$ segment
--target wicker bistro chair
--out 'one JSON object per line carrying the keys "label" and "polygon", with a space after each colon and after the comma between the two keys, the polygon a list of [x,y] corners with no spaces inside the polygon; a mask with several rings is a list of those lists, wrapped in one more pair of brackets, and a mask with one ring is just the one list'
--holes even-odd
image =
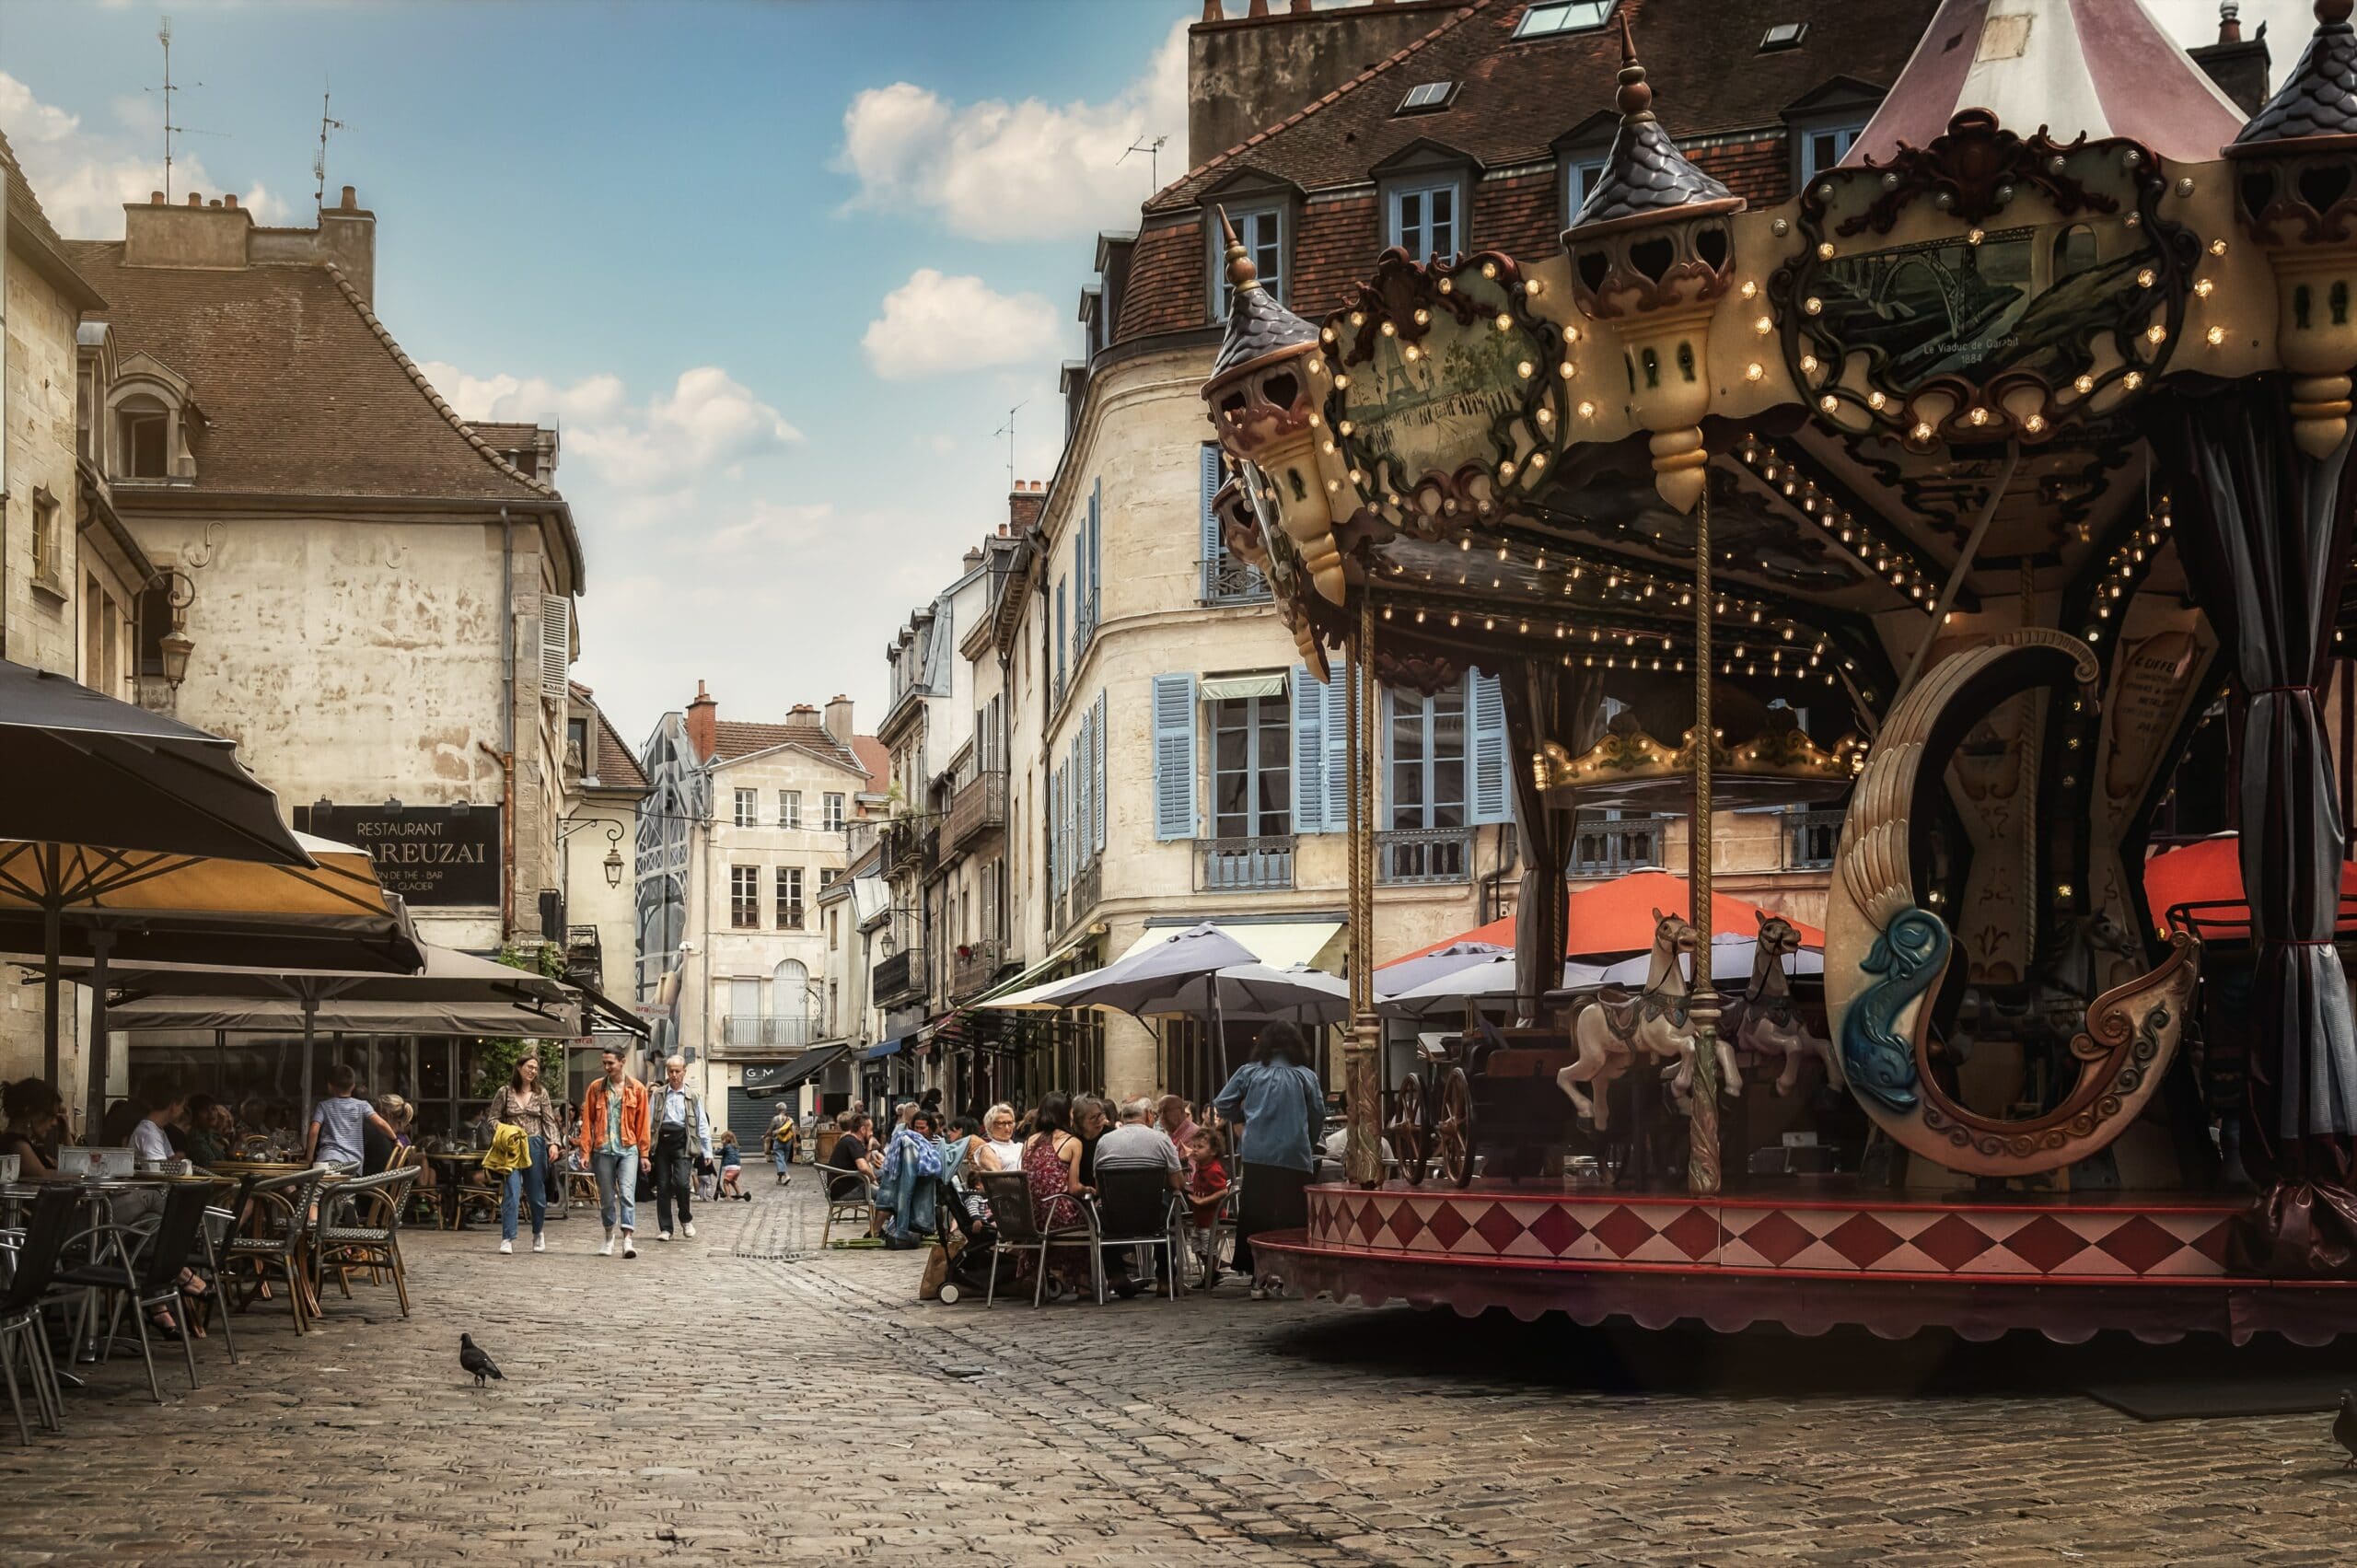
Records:
{"label": "wicker bistro chair", "polygon": [[397,1237],[409,1190],[422,1172],[405,1166],[337,1185],[321,1203],[309,1250],[314,1295],[323,1310],[326,1276],[332,1270],[346,1300],[351,1298],[350,1275],[356,1270],[383,1271],[390,1276],[403,1318],[410,1316],[405,1271]]}
{"label": "wicker bistro chair", "polygon": [[1096,1194],[1090,1204],[1098,1232],[1092,1255],[1093,1274],[1099,1304],[1105,1299],[1106,1277],[1103,1260],[1106,1249],[1130,1249],[1161,1252],[1162,1274],[1174,1302],[1185,1286],[1179,1263],[1186,1211],[1180,1192],[1169,1187],[1167,1171],[1157,1167],[1097,1168]]}
{"label": "wicker bistro chair", "polygon": [[39,1423],[48,1430],[62,1430],[62,1400],[57,1373],[41,1324],[41,1310],[49,1296],[79,1194],[61,1185],[42,1191],[35,1199],[20,1242],[15,1249],[15,1270],[7,1286],[0,1291],[0,1376],[4,1376],[21,1439],[28,1446],[31,1440],[16,1374],[19,1351],[27,1367]]}
{"label": "wicker bistro chair", "polygon": [[827,1211],[822,1231],[822,1249],[830,1245],[832,1225],[837,1223],[858,1223],[861,1236],[872,1235],[876,1222],[873,1184],[856,1169],[821,1167],[827,1192]]}
{"label": "wicker bistro chair", "polygon": [[183,1265],[203,1276],[214,1294],[204,1306],[221,1307],[217,1315],[228,1359],[234,1364],[238,1359],[227,1306],[226,1270],[229,1238],[235,1235],[253,1189],[261,1179],[250,1173],[242,1177],[233,1196],[226,1203],[208,1206],[198,1227],[195,1243]]}
{"label": "wicker bistro chair", "polygon": [[[54,1283],[58,1286],[85,1293],[84,1315],[95,1313],[100,1296],[116,1296],[110,1306],[115,1316],[130,1307],[153,1397],[159,1405],[163,1400],[151,1350],[147,1313],[168,1307],[187,1317],[180,1297],[180,1275],[193,1249],[208,1202],[208,1190],[197,1185],[176,1185],[168,1191],[152,1232],[138,1225],[100,1225],[89,1227],[68,1238],[68,1245],[86,1239],[92,1241],[91,1261],[58,1271]],[[192,1325],[179,1324],[191,1388],[198,1386]],[[99,1244],[99,1237],[110,1237],[114,1244],[111,1257]],[[111,1330],[102,1342],[111,1345]],[[76,1342],[85,1337],[77,1328]]]}
{"label": "wicker bistro chair", "polygon": [[323,1182],[324,1171],[315,1167],[260,1181],[253,1187],[243,1220],[247,1230],[231,1237],[226,1265],[234,1272],[242,1264],[251,1271],[253,1291],[248,1302],[265,1286],[273,1267],[284,1279],[296,1333],[306,1332],[304,1250],[312,1226],[311,1214]]}
{"label": "wicker bistro chair", "polygon": [[[1104,1296],[1100,1253],[1096,1252],[1099,1233],[1095,1208],[1074,1193],[1055,1204],[1051,1214],[1061,1222],[1043,1226],[1036,1221],[1028,1175],[1019,1171],[981,1173],[981,1190],[990,1206],[996,1234],[995,1251],[1036,1252],[1034,1307],[1040,1305],[1047,1283],[1047,1253],[1051,1246],[1081,1247],[1089,1249],[1097,1301],[1102,1304]],[[986,1293],[985,1307],[994,1304],[996,1275],[994,1255],[990,1283]]]}

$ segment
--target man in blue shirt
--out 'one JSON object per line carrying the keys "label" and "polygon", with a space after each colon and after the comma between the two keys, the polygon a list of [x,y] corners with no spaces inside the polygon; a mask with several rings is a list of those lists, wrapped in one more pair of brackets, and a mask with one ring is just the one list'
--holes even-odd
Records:
{"label": "man in blue shirt", "polygon": [[659,1241],[673,1239],[672,1212],[675,1200],[682,1234],[691,1239],[695,1235],[690,1202],[695,1187],[695,1158],[711,1156],[712,1144],[710,1125],[701,1098],[685,1086],[686,1063],[676,1053],[666,1061],[667,1086],[656,1089],[650,1097]]}

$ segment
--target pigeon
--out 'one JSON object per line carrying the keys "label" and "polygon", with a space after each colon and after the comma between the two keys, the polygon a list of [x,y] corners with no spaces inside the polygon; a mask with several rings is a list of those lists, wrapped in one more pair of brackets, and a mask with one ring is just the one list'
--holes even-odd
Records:
{"label": "pigeon", "polygon": [[489,1356],[473,1342],[470,1335],[462,1333],[460,1340],[459,1358],[462,1368],[473,1376],[475,1386],[480,1388],[486,1386],[485,1378],[504,1380],[504,1376]]}
{"label": "pigeon", "polygon": [[2332,1426],[2332,1434],[2351,1458],[2344,1463],[2344,1469],[2357,1464],[2357,1397],[2345,1388],[2341,1393],[2340,1409]]}

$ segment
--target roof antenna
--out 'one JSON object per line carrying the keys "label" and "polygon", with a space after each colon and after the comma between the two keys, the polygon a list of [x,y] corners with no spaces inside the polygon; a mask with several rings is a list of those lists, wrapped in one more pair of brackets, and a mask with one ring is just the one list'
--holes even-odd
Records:
{"label": "roof antenna", "polygon": [[1125,162],[1129,156],[1143,151],[1148,155],[1150,162],[1150,175],[1153,180],[1154,190],[1158,192],[1161,189],[1158,178],[1158,152],[1168,141],[1167,135],[1155,136],[1150,143],[1142,138],[1129,146],[1117,161],[1116,168]]}
{"label": "roof antenna", "polygon": [[1015,484],[1015,444],[1016,416],[1021,407],[1028,405],[1027,401],[1009,409],[1005,423],[991,434],[994,436],[1003,435],[1007,437],[1008,447],[1007,467],[1009,492],[1013,492]]}
{"label": "roof antenna", "polygon": [[328,146],[331,132],[347,129],[345,123],[330,116],[331,93],[323,87],[321,117],[318,149],[315,155],[313,168],[316,182],[315,207],[323,212]]}
{"label": "roof antenna", "polygon": [[174,122],[173,94],[192,87],[200,87],[205,84],[199,82],[181,87],[174,84],[171,77],[171,61],[172,29],[168,16],[160,18],[157,35],[164,55],[164,74],[162,87],[144,88],[146,92],[161,94],[163,101],[164,172],[163,186],[165,200],[168,203],[171,198],[171,175],[175,135],[189,134],[219,135],[224,134],[190,128]]}

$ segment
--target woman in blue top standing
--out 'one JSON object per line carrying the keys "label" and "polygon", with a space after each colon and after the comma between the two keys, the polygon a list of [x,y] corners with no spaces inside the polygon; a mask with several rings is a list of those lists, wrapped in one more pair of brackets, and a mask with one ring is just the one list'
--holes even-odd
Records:
{"label": "woman in blue top standing", "polygon": [[1235,1247],[1235,1268],[1252,1276],[1251,1298],[1258,1301],[1283,1292],[1283,1282],[1255,1264],[1248,1239],[1258,1232],[1306,1227],[1306,1188],[1312,1174],[1317,1136],[1324,1122],[1324,1091],[1308,1063],[1310,1053],[1297,1027],[1277,1020],[1260,1031],[1251,1060],[1238,1069],[1213,1103],[1219,1117],[1238,1128],[1236,1146],[1242,1174]]}

